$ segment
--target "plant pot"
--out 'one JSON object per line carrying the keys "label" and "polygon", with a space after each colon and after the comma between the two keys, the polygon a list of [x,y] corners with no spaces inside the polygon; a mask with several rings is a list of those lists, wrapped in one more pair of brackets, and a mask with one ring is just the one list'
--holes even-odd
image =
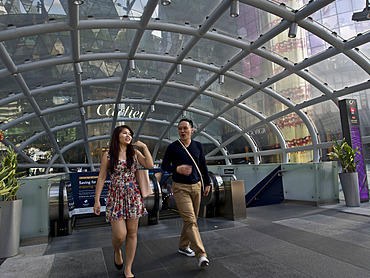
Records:
{"label": "plant pot", "polygon": [[22,200],[16,200],[12,201],[0,201],[1,212],[0,233],[0,258],[6,258],[14,256],[19,253],[20,233],[21,224],[22,206]]}
{"label": "plant pot", "polygon": [[352,173],[340,173],[339,176],[345,199],[346,205],[346,206],[351,207],[356,207],[360,206],[359,186],[358,181],[358,175],[357,171]]}

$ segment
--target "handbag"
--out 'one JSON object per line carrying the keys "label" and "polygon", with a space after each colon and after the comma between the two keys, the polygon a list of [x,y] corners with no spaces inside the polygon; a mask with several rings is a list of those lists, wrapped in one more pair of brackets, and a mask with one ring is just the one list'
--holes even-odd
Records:
{"label": "handbag", "polygon": [[142,197],[144,199],[153,193],[152,189],[150,185],[149,175],[149,171],[146,169],[140,169],[135,172],[137,182],[138,182]]}

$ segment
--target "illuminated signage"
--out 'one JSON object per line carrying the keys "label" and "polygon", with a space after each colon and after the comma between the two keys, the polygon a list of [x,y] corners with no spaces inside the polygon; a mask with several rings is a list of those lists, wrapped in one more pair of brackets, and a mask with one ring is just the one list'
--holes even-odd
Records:
{"label": "illuminated signage", "polygon": [[[144,113],[140,111],[136,111],[134,106],[132,106],[128,105],[118,109],[118,112],[117,117],[137,118],[142,118]],[[108,104],[110,105],[104,104],[102,104],[97,107],[97,111],[96,111],[99,116],[106,117],[113,117],[114,115],[114,104]]]}

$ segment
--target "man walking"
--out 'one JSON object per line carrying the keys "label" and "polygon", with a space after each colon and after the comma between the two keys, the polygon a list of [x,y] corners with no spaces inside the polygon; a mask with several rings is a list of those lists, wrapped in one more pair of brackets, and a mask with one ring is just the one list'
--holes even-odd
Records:
{"label": "man walking", "polygon": [[[190,139],[193,132],[193,122],[189,119],[184,118],[179,121],[178,128],[180,139],[170,144],[165,153],[162,163],[162,170],[172,173],[173,186],[172,186],[175,199],[177,206],[183,221],[183,227],[179,244],[179,253],[192,257],[196,256],[199,267],[209,266],[209,262],[200,235],[197,223],[197,219],[201,200],[202,178],[199,174],[198,169],[203,177],[205,186],[203,195],[207,196],[210,190],[210,180],[206,164],[205,157],[201,143]],[[194,250],[190,249],[190,244]]]}

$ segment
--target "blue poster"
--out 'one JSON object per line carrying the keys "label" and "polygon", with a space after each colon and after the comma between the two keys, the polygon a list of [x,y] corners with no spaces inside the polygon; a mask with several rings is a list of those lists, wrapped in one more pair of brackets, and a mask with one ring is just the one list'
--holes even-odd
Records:
{"label": "blue poster", "polygon": [[[74,209],[73,214],[93,213],[93,209],[95,200],[95,189],[99,173],[100,172],[78,172],[76,173],[70,173],[70,177],[73,197],[74,201]],[[108,191],[108,188],[111,182],[108,175],[106,180],[100,197],[101,211],[103,212],[105,211],[106,199]]]}

